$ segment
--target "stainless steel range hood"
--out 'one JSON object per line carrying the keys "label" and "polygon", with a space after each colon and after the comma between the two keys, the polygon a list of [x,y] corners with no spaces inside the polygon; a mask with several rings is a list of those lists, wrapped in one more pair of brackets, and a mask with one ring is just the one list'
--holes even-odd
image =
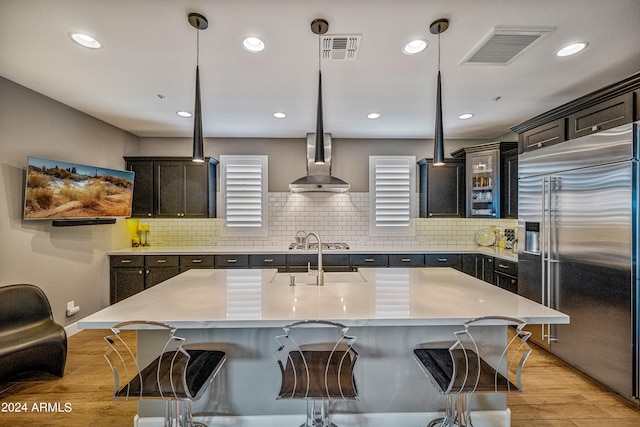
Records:
{"label": "stainless steel range hood", "polygon": [[349,191],[350,185],[342,180],[331,175],[331,134],[324,134],[324,141],[325,163],[322,165],[316,165],[314,161],[315,145],[315,134],[311,133],[307,135],[307,176],[298,179],[289,184],[290,191],[295,193],[302,192],[330,192],[345,193]]}

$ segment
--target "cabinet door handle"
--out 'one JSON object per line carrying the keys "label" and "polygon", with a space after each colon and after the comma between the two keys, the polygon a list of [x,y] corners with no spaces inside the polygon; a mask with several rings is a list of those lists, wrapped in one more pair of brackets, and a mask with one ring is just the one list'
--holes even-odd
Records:
{"label": "cabinet door handle", "polygon": [[156,260],[156,263],[163,264],[161,263],[165,263],[168,261],[165,259],[160,259]]}
{"label": "cabinet door handle", "polygon": [[438,258],[437,261],[440,262],[446,262],[449,260],[446,258]]}
{"label": "cabinet door handle", "polygon": [[140,274],[143,274],[143,271],[141,270],[140,269],[138,273]]}
{"label": "cabinet door handle", "polygon": [[273,259],[264,259],[264,260],[265,263],[269,263],[273,262]]}
{"label": "cabinet door handle", "polygon": [[229,259],[228,258],[227,263],[235,263],[238,261],[235,259]]}
{"label": "cabinet door handle", "polygon": [[192,263],[202,263],[202,259],[192,259]]}
{"label": "cabinet door handle", "polygon": [[598,131],[599,130],[599,126],[597,125],[593,125],[595,126],[592,126],[591,130],[594,132]]}
{"label": "cabinet door handle", "polygon": [[498,267],[505,269],[508,269],[509,267],[509,266],[502,264],[498,264]]}
{"label": "cabinet door handle", "polygon": [[402,262],[411,262],[411,259],[409,258],[402,258]]}
{"label": "cabinet door handle", "polygon": [[374,262],[374,259],[369,258],[365,258],[364,261],[367,262]]}
{"label": "cabinet door handle", "polygon": [[120,262],[123,264],[127,264],[132,262],[132,259],[122,259]]}

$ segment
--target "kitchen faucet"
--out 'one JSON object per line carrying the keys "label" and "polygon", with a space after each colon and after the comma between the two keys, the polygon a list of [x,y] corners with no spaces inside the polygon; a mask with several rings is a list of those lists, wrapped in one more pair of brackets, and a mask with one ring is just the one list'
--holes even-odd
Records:
{"label": "kitchen faucet", "polygon": [[[309,242],[309,237],[313,235],[316,239],[318,244],[318,260],[317,281],[317,286],[324,286],[324,274],[322,262],[322,243],[320,237],[317,233],[313,232],[309,232],[306,237],[305,242],[305,251],[308,250]],[[311,269],[309,262],[308,265],[308,275],[315,275]]]}

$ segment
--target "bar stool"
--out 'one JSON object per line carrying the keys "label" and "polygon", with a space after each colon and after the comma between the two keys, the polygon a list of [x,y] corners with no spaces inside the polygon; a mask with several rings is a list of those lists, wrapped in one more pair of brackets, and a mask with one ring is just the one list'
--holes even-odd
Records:
{"label": "bar stool", "polygon": [[[175,335],[176,327],[162,323],[147,321],[131,321],[118,324],[111,328],[114,334],[104,337],[110,347],[104,355],[114,374],[114,384],[113,399],[138,399],[161,399],[166,401],[164,427],[178,427],[207,426],[192,421],[191,403],[201,397],[225,361],[227,357],[223,351],[183,348],[185,339]],[[129,337],[123,337],[121,332],[125,330],[136,330],[141,328],[166,331],[167,338],[157,358],[141,369],[136,356],[135,344],[128,343]]]}
{"label": "bar stool", "polygon": [[334,400],[355,400],[359,399],[354,376],[354,368],[359,354],[353,347],[356,337],[346,335],[348,327],[336,322],[320,320],[306,320],[292,323],[284,327],[284,334],[276,337],[280,346],[274,354],[280,368],[282,378],[280,390],[277,399],[305,399],[307,403],[307,420],[301,427],[336,427],[330,420],[329,403]]}
{"label": "bar stool", "polygon": [[[418,348],[413,351],[415,358],[426,375],[441,394],[447,397],[445,416],[431,421],[427,427],[452,427],[472,427],[472,422],[468,399],[472,393],[506,393],[522,391],[521,376],[523,367],[531,351],[527,341],[532,333],[523,330],[525,323],[519,319],[496,316],[487,316],[470,320],[464,323],[464,329],[454,333],[456,342],[448,348]],[[496,348],[476,340],[472,334],[472,329],[476,334],[478,329],[488,325],[515,325],[515,332],[506,345]]]}

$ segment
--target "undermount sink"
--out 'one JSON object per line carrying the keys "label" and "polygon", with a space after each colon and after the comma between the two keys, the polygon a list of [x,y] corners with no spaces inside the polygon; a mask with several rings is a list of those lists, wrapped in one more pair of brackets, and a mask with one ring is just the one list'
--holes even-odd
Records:
{"label": "undermount sink", "polygon": [[[335,284],[364,283],[368,281],[364,277],[359,271],[352,272],[324,272],[324,280],[325,284]],[[296,285],[308,284],[312,285],[316,285],[316,276],[312,276],[305,272],[287,273],[289,272],[276,272],[269,283],[284,284],[289,285],[291,282],[291,276],[294,277]]]}

